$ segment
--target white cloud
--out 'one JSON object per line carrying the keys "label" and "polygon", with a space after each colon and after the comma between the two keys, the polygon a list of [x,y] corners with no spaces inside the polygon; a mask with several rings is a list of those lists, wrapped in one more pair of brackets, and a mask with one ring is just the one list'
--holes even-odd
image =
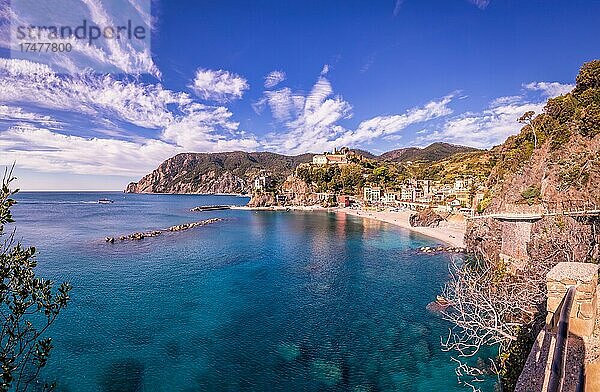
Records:
{"label": "white cloud", "polygon": [[227,149],[235,149],[254,150],[259,146],[258,142],[252,137],[245,137],[238,129],[239,123],[231,121],[232,114],[226,107],[211,107],[200,104],[194,104],[185,108],[186,114],[172,123],[163,130],[161,137],[163,140],[174,143],[188,151],[210,152],[219,151],[223,151]]}
{"label": "white cloud", "polygon": [[158,140],[148,139],[138,143],[114,139],[92,138],[86,138],[61,134],[29,125],[16,125],[5,131],[0,132],[0,148],[2,160],[0,164],[9,164],[15,161],[19,167],[44,172],[66,172],[78,174],[94,174],[140,176],[154,169],[158,163],[184,150],[180,148]]}
{"label": "white cloud", "polygon": [[[98,160],[91,159],[108,172],[120,165],[130,165],[147,170],[177,152],[186,151],[221,151],[233,149],[251,150],[260,146],[254,137],[238,129],[239,123],[231,119],[233,115],[226,107],[205,105],[195,102],[188,94],[165,89],[159,84],[144,84],[131,80],[117,80],[109,76],[93,75],[73,76],[57,75],[47,66],[21,60],[0,59],[0,101],[11,105],[0,105],[0,121],[9,124],[8,130],[1,131],[0,155],[21,161],[28,159],[28,165],[43,171],[60,169],[66,172],[81,173],[93,166],[83,159],[86,154],[93,154],[95,149],[106,149]],[[61,124],[60,133],[48,130],[57,125],[52,117],[23,110],[21,104],[54,113],[68,119],[67,124]],[[143,137],[136,133],[129,133],[121,127],[123,122],[139,127],[161,131],[154,139]],[[131,154],[132,150],[148,151],[148,158],[138,159],[141,167],[118,155],[139,157],[139,154]],[[77,135],[82,123],[85,127],[94,122],[97,129],[83,129],[85,135],[101,135],[112,138],[85,138]],[[139,172],[134,169],[122,168],[122,172]],[[83,157],[72,148],[80,148],[84,153]],[[42,128],[37,128],[28,123],[35,123]],[[73,123],[79,124],[73,129]],[[69,156],[73,157],[71,165]]]}
{"label": "white cloud", "polygon": [[[54,69],[76,74],[86,73],[90,70],[97,72],[122,72],[127,74],[136,75],[147,73],[160,79],[161,73],[153,61],[150,48],[150,36],[154,23],[149,14],[149,2],[136,0],[120,1],[117,8],[121,12],[110,14],[116,10],[104,6],[111,4],[90,0],[83,0],[79,3],[67,2],[55,2],[52,8],[44,7],[28,7],[18,2],[0,12],[0,18],[11,21],[13,26],[79,26],[84,19],[88,24],[104,27],[125,25],[129,20],[136,26],[143,26],[147,32],[147,39],[138,40],[124,39],[101,39],[88,44],[88,40],[80,40],[73,37],[61,39],[60,42],[71,44],[71,50],[67,56],[63,53],[51,53],[35,54],[36,60],[51,65]],[[17,51],[20,40],[11,41],[6,38],[11,36],[10,23],[0,26],[0,46]]]}
{"label": "white cloud", "polygon": [[45,108],[76,112],[82,114],[101,117],[112,116],[139,126],[151,128],[159,128],[168,125],[175,118],[167,106],[174,104],[178,106],[187,104],[192,101],[188,94],[164,89],[161,84],[143,84],[126,80],[117,80],[110,76],[94,75],[70,76],[59,76],[47,66],[23,60],[7,59],[0,59],[0,102],[27,102]]}
{"label": "white cloud", "polygon": [[490,107],[505,106],[503,105],[511,104],[515,104],[523,101],[523,96],[517,95],[513,95],[515,96],[508,96],[500,97],[495,99],[490,102]]}
{"label": "white cloud", "polygon": [[4,121],[9,122],[31,122],[40,124],[44,126],[51,127],[56,127],[60,125],[60,122],[55,120],[51,116],[30,112],[27,111],[20,107],[14,106],[0,105],[0,122]]}
{"label": "white cloud", "polygon": [[517,119],[525,112],[531,110],[537,113],[541,112],[545,103],[529,103],[527,102],[515,103],[509,103],[498,106],[490,106],[489,108],[478,113],[465,113],[461,115],[450,119],[444,123],[441,130],[437,130],[417,138],[416,143],[441,141],[481,148],[488,148],[501,143],[505,141],[508,136],[518,133],[522,125],[518,123]]}
{"label": "white cloud", "polygon": [[575,85],[571,84],[562,84],[558,82],[531,82],[523,86],[525,89],[533,91],[540,91],[545,97],[553,98],[570,92],[574,89]]}
{"label": "white cloud", "polygon": [[450,114],[452,110],[447,106],[452,99],[452,95],[445,97],[438,101],[432,101],[422,107],[410,109],[403,114],[386,116],[378,116],[360,123],[356,130],[349,130],[338,123],[352,117],[352,106],[340,96],[333,94],[333,89],[329,81],[325,77],[320,76],[309,94],[305,97],[288,89],[265,93],[265,99],[271,108],[274,117],[279,120],[284,120],[285,132],[272,133],[264,139],[263,144],[267,149],[294,154],[329,150],[334,147],[363,145],[381,137],[390,137],[413,124],[426,122],[432,119]]}
{"label": "white cloud", "polygon": [[330,70],[330,66],[327,64],[325,64],[322,69],[320,75],[323,76],[327,75],[328,74]]}
{"label": "white cloud", "polygon": [[245,90],[250,89],[246,79],[236,74],[223,70],[198,69],[192,84],[190,86],[199,97],[206,100],[210,100],[220,102],[225,102],[241,98]]}
{"label": "white cloud", "polygon": [[[502,143],[510,136],[518,133],[523,126],[516,120],[527,111],[532,111],[536,113],[541,113],[546,103],[528,100],[525,93],[522,95],[504,96],[492,100],[487,108],[478,113],[467,112],[446,121],[441,128],[420,135],[415,141],[421,143],[440,141],[471,146],[479,148],[488,148]],[[532,82],[522,85],[524,89],[541,93],[541,98],[552,98],[569,92],[576,86],[555,82]]]}
{"label": "white cloud", "polygon": [[454,97],[454,95],[448,95],[437,101],[431,101],[421,107],[414,108],[409,110],[404,114],[384,116],[378,116],[360,123],[358,127],[355,131],[347,133],[338,139],[344,145],[353,145],[365,141],[369,141],[384,136],[389,136],[399,132],[414,124],[426,122],[433,119],[449,115],[453,112],[448,106]]}
{"label": "white cloud", "polygon": [[304,96],[293,94],[290,88],[285,88],[274,91],[265,91],[265,96],[264,98],[269,107],[274,118],[279,121],[288,120],[303,106]]}
{"label": "white cloud", "polygon": [[264,84],[265,88],[272,88],[283,81],[286,80],[286,76],[285,72],[276,70],[271,72],[265,77],[265,81]]}

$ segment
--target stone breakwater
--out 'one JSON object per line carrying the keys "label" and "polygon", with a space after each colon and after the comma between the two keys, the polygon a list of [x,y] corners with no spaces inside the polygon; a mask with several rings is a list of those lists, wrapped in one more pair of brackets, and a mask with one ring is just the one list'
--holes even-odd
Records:
{"label": "stone breakwater", "polygon": [[156,230],[145,232],[137,232],[127,235],[116,237],[105,237],[105,241],[109,243],[114,243],[117,238],[120,241],[128,241],[126,240],[138,241],[150,237],[155,237],[165,232],[177,232],[186,230],[197,227],[204,226],[218,222],[224,220],[221,218],[212,218],[206,220],[195,222],[171,226],[169,228],[160,230]]}
{"label": "stone breakwater", "polygon": [[452,253],[468,253],[467,249],[463,247],[449,247],[439,246],[437,247],[420,247],[419,250],[420,253],[437,253],[441,252]]}

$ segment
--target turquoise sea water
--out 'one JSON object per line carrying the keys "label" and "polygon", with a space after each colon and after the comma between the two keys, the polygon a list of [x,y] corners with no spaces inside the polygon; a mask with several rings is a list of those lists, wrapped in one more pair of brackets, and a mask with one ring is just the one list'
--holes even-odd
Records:
{"label": "turquoise sea water", "polygon": [[[383,223],[338,214],[315,212],[259,212],[235,210],[192,213],[188,209],[199,204],[245,204],[249,199],[229,196],[139,195],[116,193],[20,193],[14,210],[18,239],[39,249],[39,273],[59,281],[68,280],[74,285],[72,302],[50,331],[55,347],[44,377],[58,382],[58,391],[465,391],[457,383],[449,355],[439,349],[440,336],[446,334],[448,325],[424,309],[433,300],[446,279],[448,256],[417,254],[417,247],[435,245],[435,241]],[[116,236],[214,217],[226,218],[216,224],[138,241],[109,244],[104,242],[104,236]],[[94,202],[103,197],[114,199],[115,204],[101,205]]]}

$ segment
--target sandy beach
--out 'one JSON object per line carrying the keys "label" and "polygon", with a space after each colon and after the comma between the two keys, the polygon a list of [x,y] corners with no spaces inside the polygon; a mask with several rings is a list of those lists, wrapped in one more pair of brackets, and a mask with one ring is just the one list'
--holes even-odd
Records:
{"label": "sandy beach", "polygon": [[395,225],[421,234],[436,239],[454,247],[465,247],[464,238],[466,227],[465,219],[457,219],[450,222],[443,222],[437,227],[412,227],[409,222],[410,215],[416,213],[413,211],[401,211],[397,212],[383,211],[369,211],[346,208],[327,208],[316,205],[314,206],[293,206],[287,207],[279,206],[263,207],[231,206],[232,209],[252,210],[261,211],[284,211],[288,210],[305,211],[326,211],[357,216],[364,218],[377,220]]}
{"label": "sandy beach", "polygon": [[455,247],[465,247],[464,236],[466,227],[465,220],[453,222],[442,222],[439,227],[412,227],[409,222],[409,217],[415,211],[406,211],[392,212],[384,211],[380,212],[376,211],[368,211],[345,208],[336,209],[336,213],[342,213],[385,222],[405,228],[444,242]]}

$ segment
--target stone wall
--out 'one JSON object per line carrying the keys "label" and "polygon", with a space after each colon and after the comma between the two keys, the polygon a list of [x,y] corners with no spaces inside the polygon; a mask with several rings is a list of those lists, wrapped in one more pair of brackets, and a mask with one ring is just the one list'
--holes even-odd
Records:
{"label": "stone wall", "polygon": [[502,243],[500,253],[500,258],[507,262],[516,261],[526,261],[530,259],[527,251],[527,245],[531,238],[531,231],[533,222],[529,221],[502,221]]}
{"label": "stone wall", "polygon": [[595,323],[598,316],[597,305],[599,265],[590,263],[560,262],[547,273],[547,323],[547,327],[540,332],[534,344],[515,388],[515,392],[547,392],[556,340],[556,326],[559,316],[559,308],[569,287],[575,285],[576,289],[569,320],[569,331],[564,372],[563,392],[573,392],[578,391],[583,363],[586,382],[584,392],[599,392],[600,380],[600,363],[591,363],[586,360],[586,351],[590,349],[590,342],[592,334],[598,334],[594,329]]}
{"label": "stone wall", "polygon": [[567,291],[570,286],[576,286],[576,292],[570,316],[569,327],[569,332],[580,337],[589,337],[593,332],[597,314],[597,297],[598,275],[599,265],[590,263],[576,263],[560,262],[547,275],[547,289],[548,293],[547,306],[548,315],[547,318],[548,324],[552,320],[560,305]]}

